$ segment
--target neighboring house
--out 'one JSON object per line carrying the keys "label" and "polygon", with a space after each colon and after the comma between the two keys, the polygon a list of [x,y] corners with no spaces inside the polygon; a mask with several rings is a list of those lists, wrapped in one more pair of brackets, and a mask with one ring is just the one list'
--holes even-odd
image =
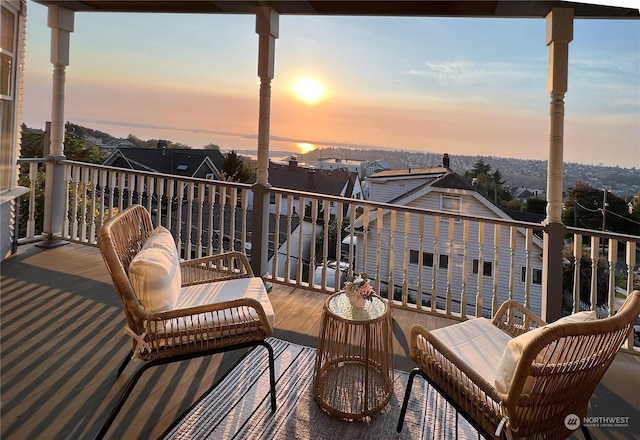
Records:
{"label": "neighboring house", "polygon": [[381,159],[375,161],[367,163],[363,166],[363,178],[366,178],[380,171],[392,170],[392,168],[388,161]]}
{"label": "neighboring house", "polygon": [[[281,164],[273,162],[269,162],[269,182],[273,187],[300,191],[313,192],[333,196],[339,196],[357,199],[363,199],[361,181],[357,173],[343,169],[329,170],[299,165],[296,156],[291,156],[287,164]],[[280,203],[278,213],[287,215],[288,209],[287,200],[283,199]],[[294,200],[294,212],[299,212],[303,209],[297,196]],[[270,202],[270,213],[276,213],[275,196],[273,193]],[[335,215],[335,204],[330,203],[330,215]],[[318,208],[324,210],[324,205]],[[307,205],[311,201],[307,199]]]}
{"label": "neighboring house", "polygon": [[356,172],[361,179],[363,178],[362,169],[363,162],[359,161],[337,158],[319,158],[315,169],[331,170],[344,169],[350,172]]}
{"label": "neighboring house", "polygon": [[538,197],[539,194],[542,194],[542,191],[534,190],[529,190],[527,187],[521,186],[512,191],[512,195],[514,199],[517,199],[523,202],[532,197]]}
{"label": "neighboring house", "polygon": [[102,164],[125,169],[146,171],[179,176],[220,180],[222,175],[222,169],[225,159],[220,150],[208,149],[194,149],[136,148],[117,148],[112,151]]}
{"label": "neighboring house", "polygon": [[[418,229],[418,222],[414,219],[405,232],[405,221],[398,218],[395,227],[394,242],[382,243],[382,258],[378,258],[378,244],[376,240],[378,225],[377,212],[371,212],[366,226],[359,218],[354,230],[365,230],[367,247],[358,246],[356,258],[356,269],[361,269],[370,274],[376,273],[376,264],[380,264],[380,273],[387,274],[395,270],[388,267],[390,258],[385,258],[393,244],[393,261],[402,263],[406,257],[406,282],[409,287],[409,294],[415,302],[416,286],[422,285],[423,302],[430,297],[432,282],[435,276],[437,296],[443,299],[448,287],[455,301],[456,295],[459,302],[463,279],[462,272],[465,255],[467,259],[467,311],[475,311],[475,301],[478,279],[482,278],[483,314],[490,314],[495,272],[494,227],[485,227],[482,258],[480,254],[478,223],[471,221],[467,244],[463,240],[464,222],[454,219],[453,238],[450,242],[449,218],[438,217],[438,232],[435,231],[435,216],[425,215],[422,234]],[[370,185],[370,200],[443,212],[481,217],[510,219],[508,215],[476,191],[459,176],[450,170],[448,156],[445,156],[444,166],[431,168],[382,171],[366,179]],[[514,263],[518,277],[514,282],[514,299],[524,303],[527,257],[524,234],[519,229],[515,236],[516,242],[512,263],[509,248],[511,240],[509,228],[502,228],[500,235],[501,249],[498,258],[498,304],[508,299],[509,292],[503,286],[511,286],[509,266]],[[529,253],[530,284],[530,307],[538,314],[541,309],[542,275],[542,239],[534,235]],[[392,230],[389,212],[383,212],[383,226],[384,230]],[[393,281],[395,290],[400,288],[403,281],[401,276]],[[366,252],[367,267],[362,267],[363,252]],[[381,288],[388,289],[387,280],[382,280]]]}

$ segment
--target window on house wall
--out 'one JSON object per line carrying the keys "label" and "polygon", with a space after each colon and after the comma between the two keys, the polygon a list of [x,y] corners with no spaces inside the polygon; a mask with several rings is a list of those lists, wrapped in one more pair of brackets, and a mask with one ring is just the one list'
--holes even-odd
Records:
{"label": "window on house wall", "polygon": [[[483,265],[482,272],[483,276],[491,277],[492,275],[492,262],[490,261],[483,261]],[[472,269],[472,273],[477,275],[479,271],[479,260],[477,259],[473,259]]]}
{"label": "window on house wall", "polygon": [[440,254],[439,257],[439,268],[443,269],[447,269],[449,264],[449,256],[445,254]]}
{"label": "window on house wall", "polygon": [[14,171],[4,171],[16,169],[14,161],[17,157],[16,144],[15,138],[16,134],[15,112],[16,108],[15,86],[14,82],[17,74],[17,65],[18,47],[17,38],[18,12],[12,4],[2,1],[0,13],[0,167],[3,171],[0,175],[0,192],[10,189],[15,185],[17,178]]}
{"label": "window on house wall", "polygon": [[461,211],[461,196],[441,195],[441,211],[460,213]]}
{"label": "window on house wall", "polygon": [[[531,282],[532,284],[541,285],[542,283],[542,270],[540,269],[532,268],[532,273]],[[521,267],[521,281],[524,283],[526,280],[526,272],[527,268],[525,267]]]}
{"label": "window on house wall", "polygon": [[[425,267],[433,267],[433,253],[423,252],[422,255],[422,265]],[[419,251],[415,250],[410,250],[409,260],[411,264],[419,264]]]}

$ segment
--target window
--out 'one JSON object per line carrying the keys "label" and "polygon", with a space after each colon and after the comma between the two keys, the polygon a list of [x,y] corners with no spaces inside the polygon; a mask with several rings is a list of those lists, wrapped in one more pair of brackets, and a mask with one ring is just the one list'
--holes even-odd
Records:
{"label": "window", "polygon": [[[532,270],[532,274],[531,283],[537,285],[541,285],[542,283],[542,270],[533,268]],[[522,267],[521,270],[521,281],[524,283],[526,280],[526,267]]]}
{"label": "window", "polygon": [[449,256],[445,254],[440,254],[439,257],[439,268],[443,269],[447,269],[449,264]]}
{"label": "window", "polygon": [[[424,252],[422,255],[422,265],[425,267],[433,267],[433,253]],[[415,250],[410,250],[409,260],[410,264],[419,264],[419,251]]]}
{"label": "window", "polygon": [[532,284],[542,285],[542,270],[540,269],[532,269]]}
{"label": "window", "polygon": [[0,56],[0,95],[6,99],[10,98],[13,94],[13,86],[12,82],[15,68],[14,63],[15,37],[16,16],[10,10],[5,7],[3,2],[1,17]]}
{"label": "window", "polygon": [[[491,277],[492,275],[492,262],[490,261],[484,261],[483,264],[483,276]],[[479,260],[473,258],[473,262],[472,267],[473,265],[472,272],[474,274],[478,274],[479,270]]]}
{"label": "window", "polygon": [[461,211],[461,197],[459,196],[441,195],[441,211],[460,213]]}

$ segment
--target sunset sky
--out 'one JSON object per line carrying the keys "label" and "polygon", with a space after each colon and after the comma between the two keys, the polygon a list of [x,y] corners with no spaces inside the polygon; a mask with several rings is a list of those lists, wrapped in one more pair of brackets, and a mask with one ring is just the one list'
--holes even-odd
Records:
{"label": "sunset sky", "polygon": [[[319,147],[386,148],[440,153],[546,159],[548,154],[549,95],[547,91],[548,49],[545,45],[545,20],[280,16],[280,37],[276,42],[275,77],[272,84],[271,150],[299,151],[297,144],[306,143]],[[198,148],[213,142],[223,149],[251,150],[257,148],[259,78],[257,74],[257,39],[254,16],[77,13],[71,40],[71,61],[67,69],[66,120],[123,138],[131,134],[143,139],[166,139]],[[640,168],[640,20],[574,20],[574,40],[570,45],[569,89],[566,96],[564,161]],[[46,25],[46,7],[29,1],[24,91],[23,120],[31,128],[42,128],[51,115],[52,66],[49,61],[50,30]],[[302,78],[316,81],[302,90],[319,96],[316,102],[306,102],[297,94],[296,83]],[[593,3],[625,4],[621,1]]]}

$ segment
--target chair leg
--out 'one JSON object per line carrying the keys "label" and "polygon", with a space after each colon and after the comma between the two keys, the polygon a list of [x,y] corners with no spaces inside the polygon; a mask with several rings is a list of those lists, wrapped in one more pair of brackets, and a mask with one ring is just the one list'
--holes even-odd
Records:
{"label": "chair leg", "polygon": [[397,431],[399,434],[402,430],[403,426],[409,399],[410,397],[413,381],[416,374],[420,374],[422,372],[418,368],[414,368],[411,372],[408,379],[402,405],[398,423],[397,427]]}
{"label": "chair leg", "polygon": [[117,376],[119,376],[125,368],[131,359],[133,355],[133,350],[130,350],[126,357],[125,358],[122,362],[117,371]]}
{"label": "chair leg", "polygon": [[582,432],[586,440],[592,440],[591,436],[590,435],[588,428],[583,424],[581,427]]}
{"label": "chair leg", "polygon": [[270,384],[271,406],[272,412],[275,412],[277,408],[276,395],[275,369],[274,354],[273,348],[267,342],[263,341],[259,344],[264,346],[268,351],[269,362]]}
{"label": "chair leg", "polygon": [[[120,396],[116,405],[112,410],[109,416],[102,427],[96,438],[98,440],[103,438],[130,394],[137,382],[145,371],[150,367],[158,364],[158,362],[150,361],[140,367],[130,379]],[[126,365],[127,361],[123,364]]]}

